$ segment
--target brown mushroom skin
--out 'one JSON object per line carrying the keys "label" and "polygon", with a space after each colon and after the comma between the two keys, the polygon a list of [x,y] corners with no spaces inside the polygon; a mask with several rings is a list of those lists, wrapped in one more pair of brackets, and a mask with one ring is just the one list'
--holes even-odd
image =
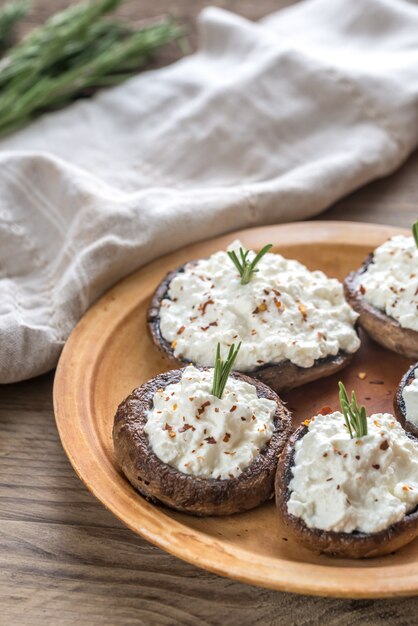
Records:
{"label": "brown mushroom skin", "polygon": [[120,404],[115,416],[113,431],[114,447],[117,461],[123,472],[134,487],[147,498],[155,502],[160,502],[179,511],[200,516],[217,515],[226,515],[251,509],[272,497],[274,490],[274,480],[278,457],[290,434],[291,426],[290,414],[276,394],[266,385],[235,372],[230,376],[256,386],[258,397],[276,401],[277,408],[274,418],[275,428],[270,441],[263,446],[251,465],[235,478],[219,480],[210,478],[201,478],[183,473],[160,460],[151,449],[148,438],[144,432],[147,411],[152,408],[153,397],[156,390],[178,382],[181,378],[183,370],[172,370],[154,378],[135,390]]}
{"label": "brown mushroom skin", "polygon": [[[334,374],[343,369],[351,362],[355,353],[350,354],[344,351],[340,351],[335,355],[330,355],[324,358],[316,360],[314,365],[306,369],[293,364],[289,359],[281,362],[265,364],[251,371],[245,372],[245,374],[259,380],[269,386],[277,393],[281,393],[311,382]],[[155,345],[174,366],[181,367],[190,362],[186,359],[180,359],[175,356],[170,345],[162,336],[160,328],[160,309],[162,300],[168,296],[169,285],[176,274],[185,270],[186,265],[190,266],[197,262],[191,262],[180,267],[176,270],[168,273],[159,285],[153,295],[147,316],[147,323],[150,335]]]}
{"label": "brown mushroom skin", "polygon": [[405,404],[403,397],[403,389],[415,379],[415,372],[418,368],[418,363],[416,363],[404,374],[395,393],[393,406],[394,408],[395,415],[401,423],[406,431],[411,433],[414,437],[418,438],[418,427],[412,423],[407,418]]}
{"label": "brown mushroom skin", "polygon": [[412,359],[418,359],[418,332],[401,327],[397,321],[386,314],[366,301],[360,289],[362,276],[373,261],[373,254],[370,254],[359,269],[349,274],[344,281],[344,288],[346,299],[352,307],[359,315],[359,322],[370,337],[379,344],[388,349]]}
{"label": "brown mushroom skin", "polygon": [[292,468],[294,464],[295,445],[308,431],[307,426],[301,426],[293,434],[286,445],[279,459],[275,482],[276,506],[285,525],[298,541],[310,549],[322,553],[338,557],[353,558],[365,558],[381,556],[394,552],[415,539],[418,535],[418,507],[408,514],[400,521],[393,524],[386,529],[375,533],[364,533],[356,531],[351,533],[328,531],[308,527],[303,520],[289,513],[287,505],[291,493],[289,487],[292,477]]}

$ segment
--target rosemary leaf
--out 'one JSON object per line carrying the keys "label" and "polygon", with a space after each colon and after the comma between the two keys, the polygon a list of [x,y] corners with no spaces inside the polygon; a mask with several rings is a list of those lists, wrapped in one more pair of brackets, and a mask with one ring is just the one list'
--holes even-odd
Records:
{"label": "rosemary leaf", "polygon": [[235,344],[231,345],[228,355],[225,361],[221,360],[220,349],[220,342],[217,345],[213,378],[212,390],[211,394],[221,399],[229,376],[241,346],[241,341],[235,349]]}
{"label": "rosemary leaf", "polygon": [[249,283],[253,274],[258,272],[257,265],[261,259],[271,248],[273,244],[266,244],[257,254],[251,262],[248,260],[249,250],[244,251],[244,250],[241,246],[239,249],[240,260],[235,251],[226,251],[229,257],[237,269],[241,277],[241,284],[244,285]]}
{"label": "rosemary leaf", "polygon": [[29,6],[28,2],[25,0],[17,0],[7,3],[0,11],[0,52],[2,52],[10,46],[13,35],[13,30],[17,23],[24,17],[28,10]]}
{"label": "rosemary leaf", "polygon": [[341,380],[339,383],[339,396],[341,407],[345,422],[351,438],[360,438],[368,434],[367,415],[366,409],[364,405],[360,406],[358,404],[356,396],[354,391],[352,391],[351,400],[349,398],[346,390]]}
{"label": "rosemary leaf", "polygon": [[417,248],[418,248],[418,220],[413,224],[412,229],[413,237],[414,237]]}
{"label": "rosemary leaf", "polygon": [[159,47],[182,36],[184,31],[171,19],[165,18],[136,30],[124,22],[103,17],[107,13],[118,6],[122,0],[97,0],[75,5],[57,14],[35,30],[19,44],[12,48],[0,62],[0,135],[4,135],[21,126],[43,111],[68,104],[76,97],[90,94],[91,90],[104,86],[115,85],[130,77],[147,62]]}

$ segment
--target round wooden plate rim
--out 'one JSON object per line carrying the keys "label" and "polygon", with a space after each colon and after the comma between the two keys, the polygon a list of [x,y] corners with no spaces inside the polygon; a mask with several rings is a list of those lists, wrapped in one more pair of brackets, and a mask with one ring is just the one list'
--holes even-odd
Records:
{"label": "round wooden plate rim", "polygon": [[[184,259],[198,258],[199,243],[162,257],[124,279],[103,296],[82,318],[66,343],[57,368],[54,384],[54,408],[58,430],[65,451],[77,474],[95,496],[117,517],[130,528],[154,544],[182,559],[220,575],[227,576],[243,582],[280,590],[323,596],[368,598],[410,595],[418,592],[418,563],[410,563],[390,566],[390,573],[374,567],[373,561],[357,562],[350,567],[338,567],[343,561],[330,559],[328,565],[282,560],[280,569],[277,559],[260,555],[252,568],[247,568],[251,552],[243,548],[226,544],[169,516],[162,507],[155,506],[138,497],[133,489],[111,463],[101,442],[95,437],[98,445],[93,454],[87,436],[96,434],[93,421],[85,417],[94,414],[94,390],[91,382],[97,373],[100,356],[106,349],[114,334],[115,327],[120,328],[128,317],[134,313],[134,301],[129,302],[129,295],[144,273],[156,275],[156,282],[169,269],[176,266],[170,263],[175,256]],[[279,245],[281,240],[286,246],[292,243],[332,242],[339,245],[376,246],[389,236],[408,231],[382,225],[324,221],[320,222],[306,222],[249,229],[214,239],[218,248],[233,238],[248,239],[260,244],[268,240]],[[76,347],[94,332],[94,320],[112,315],[112,334],[105,337],[98,335],[99,346],[88,361],[79,362]],[[121,307],[121,301],[128,307]]]}

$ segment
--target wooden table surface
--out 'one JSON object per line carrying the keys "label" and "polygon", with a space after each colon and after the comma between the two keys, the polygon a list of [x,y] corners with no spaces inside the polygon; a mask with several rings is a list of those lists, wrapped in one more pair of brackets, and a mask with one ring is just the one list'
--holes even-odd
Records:
{"label": "wooden table surface", "polygon": [[[0,387],[0,622],[3,626],[74,625],[81,626],[170,625],[285,625],[416,624],[417,598],[375,601],[359,601],[312,598],[251,587],[209,574],[164,553],[124,528],[84,487],[73,471],[62,449],[55,426],[52,403],[53,373],[26,382]],[[346,219],[409,226],[418,216],[418,153],[414,153],[396,174],[369,185],[339,202],[318,219]],[[192,32],[192,45],[195,40],[193,18],[207,2],[192,0],[163,1],[159,0],[132,0],[120,12],[131,17],[155,16],[169,10],[188,21]],[[269,0],[227,0],[213,3],[254,19],[290,2]],[[24,25],[23,32],[69,2],[62,0],[39,0]],[[170,50],[166,60],[172,60],[179,52]]]}

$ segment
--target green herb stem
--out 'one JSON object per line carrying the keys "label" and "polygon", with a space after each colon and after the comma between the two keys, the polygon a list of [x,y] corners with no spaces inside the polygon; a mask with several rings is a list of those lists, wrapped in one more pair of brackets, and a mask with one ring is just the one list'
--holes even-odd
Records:
{"label": "green herb stem", "polygon": [[0,9],[0,52],[2,52],[10,46],[12,40],[14,27],[24,17],[28,10],[29,6],[27,0],[15,0],[17,1],[7,3],[4,7]]}
{"label": "green herb stem", "polygon": [[360,438],[368,434],[367,415],[365,405],[359,406],[358,404],[355,392],[352,390],[351,401],[349,398],[345,387],[341,381],[339,383],[339,397],[342,411],[344,416],[345,422],[351,438]]}
{"label": "green herb stem", "polygon": [[211,394],[221,399],[229,376],[241,346],[241,341],[235,349],[235,344],[231,345],[227,358],[224,362],[221,358],[220,351],[220,342],[217,346],[214,371],[212,390]]}
{"label": "green herb stem", "polygon": [[417,248],[418,248],[418,220],[413,224],[412,229],[413,237],[414,237]]}
{"label": "green herb stem", "polygon": [[183,31],[171,18],[165,18],[136,30],[121,21],[103,17],[107,13],[118,6],[122,0],[98,0],[94,2],[77,4],[55,15],[43,25],[36,29],[19,44],[11,49],[6,57],[0,61],[0,136],[19,127],[43,111],[67,104],[77,96],[89,94],[92,89],[118,84],[130,77],[149,60],[155,51],[163,45],[183,36]]}
{"label": "green herb stem", "polygon": [[248,260],[249,250],[244,251],[242,247],[239,248],[240,259],[235,251],[228,251],[227,254],[237,269],[241,277],[241,284],[244,285],[249,283],[254,273],[258,272],[257,265],[261,259],[271,248],[273,244],[268,244],[260,250],[251,262]]}

